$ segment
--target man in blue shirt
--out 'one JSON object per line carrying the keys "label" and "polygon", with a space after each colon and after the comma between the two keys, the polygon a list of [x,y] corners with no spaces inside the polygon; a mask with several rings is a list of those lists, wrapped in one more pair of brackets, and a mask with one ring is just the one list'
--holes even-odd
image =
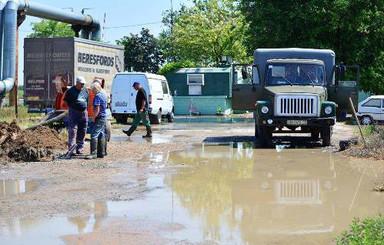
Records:
{"label": "man in blue shirt", "polygon": [[90,154],[86,159],[91,159],[102,158],[106,155],[106,135],[105,130],[106,132],[107,115],[106,111],[107,103],[107,98],[106,94],[102,88],[100,83],[96,80],[92,85],[92,91],[95,95],[93,102],[93,114],[92,119],[94,123],[92,127],[90,150]]}
{"label": "man in blue shirt", "polygon": [[66,91],[65,95],[64,100],[69,107],[68,115],[69,119],[68,126],[68,148],[71,149],[74,144],[75,138],[77,146],[76,149],[76,154],[83,154],[86,133],[88,125],[88,114],[87,110],[89,97],[88,89],[84,87],[86,82],[84,77],[76,77],[76,84]]}

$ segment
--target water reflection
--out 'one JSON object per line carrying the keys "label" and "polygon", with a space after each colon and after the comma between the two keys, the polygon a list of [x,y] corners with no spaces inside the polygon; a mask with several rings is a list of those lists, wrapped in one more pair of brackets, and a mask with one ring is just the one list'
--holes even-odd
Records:
{"label": "water reflection", "polygon": [[187,168],[172,176],[165,179],[165,183],[173,190],[181,205],[187,209],[193,218],[202,220],[202,233],[205,239],[212,239],[225,243],[229,241],[222,238],[229,235],[223,232],[229,232],[233,238],[241,236],[241,243],[260,244],[274,242],[288,244],[314,244],[330,244],[335,234],[346,228],[354,216],[372,215],[379,211],[383,211],[383,199],[375,197],[370,190],[369,183],[365,183],[360,192],[357,206],[351,213],[347,211],[360,175],[346,166],[341,158],[336,158],[338,162],[336,167],[334,155],[327,153],[323,153],[319,150],[294,150],[288,149],[277,153],[273,150],[256,150],[243,144],[238,144],[234,147],[206,147],[192,151],[176,153],[170,156],[170,161],[176,163],[183,162],[194,168]]}
{"label": "water reflection", "polygon": [[35,190],[37,188],[37,184],[36,182],[21,180],[0,180],[0,198],[3,197],[8,197],[14,195],[22,194],[31,191]]}

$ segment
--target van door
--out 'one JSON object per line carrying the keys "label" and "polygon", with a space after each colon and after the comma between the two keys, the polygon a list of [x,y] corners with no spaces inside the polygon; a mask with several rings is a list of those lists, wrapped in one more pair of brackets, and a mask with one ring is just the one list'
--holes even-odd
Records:
{"label": "van door", "polygon": [[232,110],[246,110],[253,111],[258,97],[262,94],[262,85],[260,79],[258,67],[246,64],[233,64],[232,67]]}
{"label": "van door", "polygon": [[164,102],[163,100],[164,108],[164,114],[168,114],[172,112],[172,96],[170,94],[168,85],[166,80],[162,80],[161,82],[163,94]]}
{"label": "van door", "polygon": [[131,101],[130,97],[131,89],[131,76],[127,74],[119,74],[115,76],[112,86],[112,103],[111,105],[112,113],[123,114],[133,113],[130,109],[131,105],[130,106]]}
{"label": "van door", "polygon": [[164,97],[162,89],[161,80],[157,79],[149,79],[150,89],[151,89],[152,105],[152,114],[157,114],[160,108],[161,108],[162,112],[163,115],[164,113]]}
{"label": "van door", "polygon": [[350,106],[349,99],[350,97],[352,100],[355,108],[357,108],[358,100],[358,88],[360,77],[360,67],[356,65],[350,66],[346,65],[346,71],[344,77],[338,83],[338,85],[332,84],[328,84],[328,100],[335,102],[338,106],[337,111],[338,109],[338,115],[341,115],[342,112],[352,113],[352,110]]}

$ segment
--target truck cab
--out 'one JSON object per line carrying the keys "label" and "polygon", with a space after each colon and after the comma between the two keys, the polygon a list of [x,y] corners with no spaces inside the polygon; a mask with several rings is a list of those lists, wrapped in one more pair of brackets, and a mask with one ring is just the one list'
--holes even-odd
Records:
{"label": "truck cab", "polygon": [[323,146],[329,146],[331,142],[332,128],[335,123],[338,105],[343,106],[342,110],[348,110],[348,96],[357,102],[357,81],[353,87],[345,87],[339,86],[338,80],[341,76],[341,72],[345,67],[335,66],[335,53],[331,50],[307,49],[256,49],[254,56],[254,64],[250,66],[241,65],[241,76],[234,65],[234,82],[232,90],[233,101],[232,106],[234,110],[254,110],[255,122],[255,136],[260,138],[262,146],[269,146],[272,142],[272,133],[310,133],[313,140],[322,139]]}

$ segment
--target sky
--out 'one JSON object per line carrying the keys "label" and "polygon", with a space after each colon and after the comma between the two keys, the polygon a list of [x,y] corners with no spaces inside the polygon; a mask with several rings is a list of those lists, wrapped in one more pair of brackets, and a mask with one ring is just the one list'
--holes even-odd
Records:
{"label": "sky", "polygon": [[[83,8],[92,8],[84,10],[86,14],[89,14],[97,19],[101,22],[102,24],[105,12],[106,16],[106,22],[105,41],[106,41],[114,45],[116,40],[128,35],[132,33],[136,34],[140,32],[143,27],[148,28],[153,35],[157,36],[163,28],[162,24],[161,24],[163,12],[171,8],[171,0],[111,0],[107,1],[103,0],[32,0],[32,2],[37,2],[60,8],[72,8],[74,12],[80,13]],[[31,23],[40,21],[40,19],[34,17],[28,16],[19,29],[19,84],[23,84],[23,69],[24,49],[23,49],[25,37],[32,33]],[[174,10],[178,10],[181,4],[191,5],[191,1],[187,0],[172,0]]]}

